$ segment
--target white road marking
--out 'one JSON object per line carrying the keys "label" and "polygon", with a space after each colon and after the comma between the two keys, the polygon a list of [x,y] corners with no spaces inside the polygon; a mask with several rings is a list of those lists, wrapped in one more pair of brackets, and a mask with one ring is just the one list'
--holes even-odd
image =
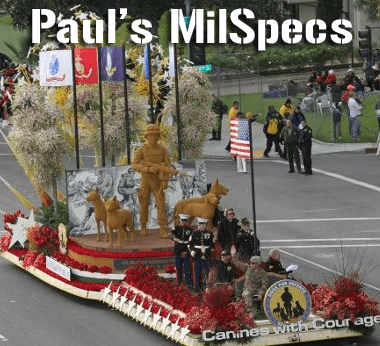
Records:
{"label": "white road marking", "polygon": [[5,212],[1,210],[0,209],[0,213],[5,214],[7,212]]}
{"label": "white road marking", "polygon": [[297,219],[293,219],[273,220],[258,220],[255,222],[260,223],[281,223],[300,222],[317,222],[346,221],[361,221],[376,220],[380,220],[380,217],[358,217],[356,218],[353,217],[349,218],[323,218]]}
{"label": "white road marking", "polygon": [[[334,178],[348,182],[352,184],[367,188],[375,191],[380,192],[380,187],[360,181],[338,174],[326,171],[321,169],[315,168],[313,168],[313,172],[317,172]],[[283,161],[275,160],[271,162],[275,162],[283,164],[289,164]]]}
{"label": "white road marking", "polygon": [[4,336],[0,334],[0,340],[6,342],[4,341],[9,341],[9,339],[8,339]]}
{"label": "white road marking", "polygon": [[336,241],[380,241],[380,238],[328,238],[324,239],[285,239],[273,240],[275,239],[267,240],[261,240],[262,243],[271,242],[321,242],[325,241],[329,242]]}
{"label": "white road marking", "polygon": [[[279,249],[305,249],[312,248],[310,249],[323,248],[359,248],[374,247],[380,247],[380,243],[378,244],[346,244],[326,245],[296,245],[282,246],[278,246]],[[260,246],[260,248],[265,249],[271,249],[274,247],[272,246]]]}
{"label": "white road marking", "polygon": [[343,210],[341,209],[324,209],[320,210],[313,210],[303,211],[306,213],[323,212],[332,211]]}

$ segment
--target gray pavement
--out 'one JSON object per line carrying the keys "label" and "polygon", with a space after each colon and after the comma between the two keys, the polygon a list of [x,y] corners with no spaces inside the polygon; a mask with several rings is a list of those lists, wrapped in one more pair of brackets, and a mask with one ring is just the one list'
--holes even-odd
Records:
{"label": "gray pavement", "polygon": [[[359,151],[364,153],[367,148],[375,148],[377,143],[327,143],[317,140],[313,140],[312,155],[329,153]],[[222,131],[222,140],[218,141],[215,140],[211,141],[209,140],[205,142],[203,149],[205,157],[228,157],[229,153],[225,149],[230,137],[228,123],[228,117],[226,114],[223,118]],[[255,158],[260,158],[266,147],[266,137],[262,130],[263,124],[254,122],[252,125],[253,149]],[[274,153],[274,147],[271,153],[276,159],[278,155]]]}

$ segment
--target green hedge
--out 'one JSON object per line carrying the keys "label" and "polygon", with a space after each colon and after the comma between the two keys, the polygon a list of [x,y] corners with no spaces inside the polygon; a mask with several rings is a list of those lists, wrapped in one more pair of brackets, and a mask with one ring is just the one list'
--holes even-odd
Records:
{"label": "green hedge", "polygon": [[260,71],[278,71],[279,69],[296,70],[309,66],[313,66],[318,69],[322,69],[326,62],[344,63],[346,59],[350,56],[352,49],[351,44],[343,45],[330,45],[326,44],[312,45],[305,45],[299,44],[293,46],[289,45],[270,47],[265,51],[261,52],[257,52],[252,48],[243,48],[233,51],[229,51],[225,48],[222,48],[218,51],[211,47],[207,56],[208,63],[218,66],[243,71],[256,71],[259,64]]}

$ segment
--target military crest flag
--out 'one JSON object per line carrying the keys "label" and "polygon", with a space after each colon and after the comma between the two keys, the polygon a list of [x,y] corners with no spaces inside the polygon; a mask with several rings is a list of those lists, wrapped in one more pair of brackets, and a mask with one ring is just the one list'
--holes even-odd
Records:
{"label": "military crest flag", "polygon": [[75,80],[76,84],[90,84],[99,82],[98,69],[98,57],[96,48],[85,48],[81,49],[77,48],[74,51]]}
{"label": "military crest flag", "polygon": [[39,57],[40,81],[40,86],[62,86],[73,85],[72,60],[72,50],[55,50],[53,51],[46,51],[40,52]]}
{"label": "military crest flag", "polygon": [[123,68],[123,61],[124,47],[100,47],[101,63],[101,79],[104,81],[123,81],[124,74],[125,72]]}

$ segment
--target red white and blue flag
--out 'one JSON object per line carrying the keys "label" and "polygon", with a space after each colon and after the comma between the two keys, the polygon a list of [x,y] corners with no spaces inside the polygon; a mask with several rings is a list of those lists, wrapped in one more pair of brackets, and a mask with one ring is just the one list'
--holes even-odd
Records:
{"label": "red white and blue flag", "polygon": [[230,152],[232,156],[238,156],[244,158],[250,159],[250,150],[249,127],[249,119],[243,119],[233,118],[230,123],[231,125],[231,148]]}

